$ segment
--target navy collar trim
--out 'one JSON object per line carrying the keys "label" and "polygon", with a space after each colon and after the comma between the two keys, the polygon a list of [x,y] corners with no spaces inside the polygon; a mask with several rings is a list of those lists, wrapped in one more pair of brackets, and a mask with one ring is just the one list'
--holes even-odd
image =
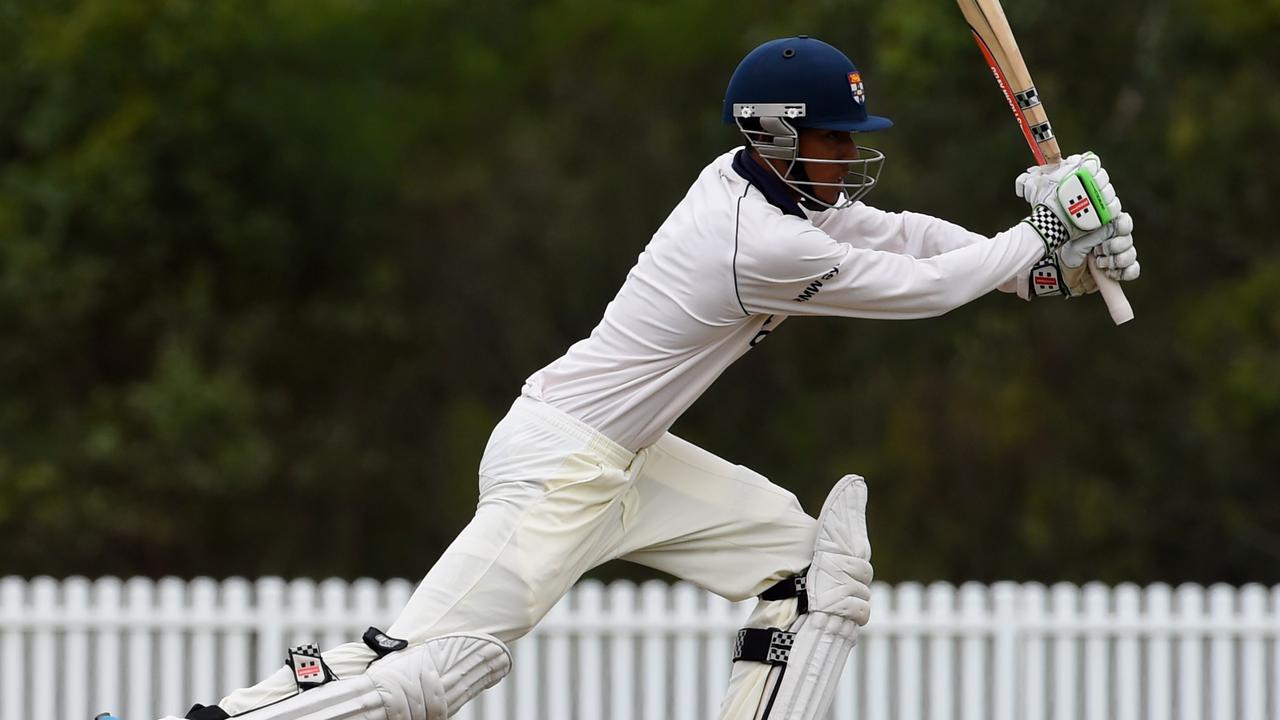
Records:
{"label": "navy collar trim", "polygon": [[732,166],[735,171],[763,194],[766,200],[785,214],[807,219],[800,206],[792,196],[788,187],[771,171],[763,167],[752,158],[748,149],[744,146],[734,157]]}

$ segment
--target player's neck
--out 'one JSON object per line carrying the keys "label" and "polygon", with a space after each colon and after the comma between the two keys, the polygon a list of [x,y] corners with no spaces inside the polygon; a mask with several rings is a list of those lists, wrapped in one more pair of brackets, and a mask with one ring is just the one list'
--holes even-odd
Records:
{"label": "player's neck", "polygon": [[[762,157],[756,150],[752,149],[750,151],[751,159],[758,165],[767,172],[774,173],[780,178],[785,178],[785,164],[780,161],[771,161]],[[784,182],[782,184],[792,199],[798,202],[802,199],[802,196],[794,187]],[[773,162],[776,162],[783,166],[774,165]]]}

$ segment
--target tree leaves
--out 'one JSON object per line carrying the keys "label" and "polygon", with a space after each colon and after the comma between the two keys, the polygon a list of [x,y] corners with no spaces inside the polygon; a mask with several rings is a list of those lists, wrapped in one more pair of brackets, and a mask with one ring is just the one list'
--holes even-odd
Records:
{"label": "tree leaves", "polygon": [[[930,212],[992,234],[1025,214],[1010,185],[1029,157],[954,7],[931,3],[722,4],[302,1],[0,0],[0,540],[0,564],[13,573],[420,575],[472,513],[478,453],[525,377],[589,332],[644,244],[705,163],[740,140],[720,123],[720,98],[733,65],[760,40],[804,32],[844,47],[865,73],[873,110],[898,121],[893,131],[864,139],[890,155],[874,205]],[[1268,78],[1277,13],[1221,0],[1108,4],[1088,0],[1072,16],[1102,19],[1082,27],[1049,2],[1009,9],[1066,150],[1098,150],[1137,222],[1144,277],[1129,289],[1139,320],[1114,329],[1096,298],[1029,303],[993,295],[936,320],[906,323],[796,320],[732,368],[676,426],[675,431],[794,490],[812,512],[845,471],[868,475],[879,576],[890,579],[1280,580],[1280,495],[1271,479],[1280,457],[1280,324],[1271,212],[1280,92]]]}

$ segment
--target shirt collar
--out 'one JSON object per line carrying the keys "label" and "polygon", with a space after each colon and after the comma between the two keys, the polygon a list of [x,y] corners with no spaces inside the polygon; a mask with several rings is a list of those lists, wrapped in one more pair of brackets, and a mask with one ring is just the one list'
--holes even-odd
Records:
{"label": "shirt collar", "polygon": [[748,149],[744,146],[735,156],[732,163],[733,169],[764,195],[766,200],[785,214],[807,219],[800,206],[792,196],[788,187],[775,173],[763,167],[752,158]]}

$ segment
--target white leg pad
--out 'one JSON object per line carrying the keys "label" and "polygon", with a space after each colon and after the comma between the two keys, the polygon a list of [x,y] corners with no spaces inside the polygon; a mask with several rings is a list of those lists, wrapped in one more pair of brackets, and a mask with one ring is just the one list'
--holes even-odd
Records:
{"label": "white leg pad", "polygon": [[808,614],[801,616],[783,675],[773,698],[766,698],[763,716],[769,720],[818,720],[825,717],[834,696],[835,687],[857,638],[859,628],[868,622],[870,612],[871,552],[865,517],[867,486],[861,477],[850,474],[837,483],[825,502],[819,518],[814,560],[807,574]]}
{"label": "white leg pad", "polygon": [[371,664],[364,674],[332,682],[267,706],[235,716],[236,720],[445,720],[481,692],[495,684],[509,673],[511,665],[510,651],[498,639],[482,634],[453,634],[439,637],[391,654]]}

